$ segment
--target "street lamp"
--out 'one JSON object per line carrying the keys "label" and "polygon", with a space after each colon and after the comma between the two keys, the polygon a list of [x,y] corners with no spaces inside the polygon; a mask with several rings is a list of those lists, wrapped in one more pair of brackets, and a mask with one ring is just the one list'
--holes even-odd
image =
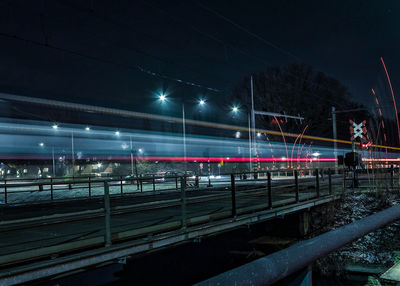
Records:
{"label": "street lamp", "polygon": [[[185,173],[186,171],[187,152],[186,149],[186,130],[185,115],[185,111],[184,98],[182,101],[182,124],[183,142],[184,161],[185,167]],[[166,95],[162,93],[158,97],[159,99],[162,103],[166,101]],[[206,102],[205,99],[200,99],[198,103],[200,106],[204,106]],[[140,151],[142,149],[139,149],[139,153]]]}
{"label": "street lamp", "polygon": [[39,146],[43,147],[45,145],[43,144],[45,143],[41,142],[40,141]]}
{"label": "street lamp", "polygon": [[233,106],[232,109],[233,112],[236,113],[240,110],[239,109],[237,106]]}
{"label": "street lamp", "polygon": [[58,129],[58,125],[57,124],[53,124],[52,127],[54,129]]}
{"label": "street lamp", "polygon": [[116,136],[119,136],[120,134],[121,133],[117,130],[115,133]]}
{"label": "street lamp", "polygon": [[85,129],[86,131],[90,131],[90,127],[86,126],[88,127],[85,127]]}

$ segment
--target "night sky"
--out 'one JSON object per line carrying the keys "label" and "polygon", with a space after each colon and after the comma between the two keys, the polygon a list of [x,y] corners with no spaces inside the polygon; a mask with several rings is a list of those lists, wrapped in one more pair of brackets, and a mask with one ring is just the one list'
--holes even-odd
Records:
{"label": "night sky", "polygon": [[[253,72],[258,72],[271,65],[283,66],[292,63],[305,63],[342,81],[352,93],[355,100],[371,105],[370,89],[377,86],[385,77],[379,58],[384,57],[392,78],[395,93],[400,90],[399,39],[398,33],[400,5],[398,1],[161,1],[105,1],[101,0],[83,1],[16,1],[1,1],[0,8],[0,92],[4,92],[141,111],[160,113],[160,108],[155,101],[157,93],[163,90],[169,94],[171,103],[178,104],[183,98],[188,105],[200,97],[206,97],[210,106],[219,107],[243,77]],[[195,83],[197,87],[184,82]]]}

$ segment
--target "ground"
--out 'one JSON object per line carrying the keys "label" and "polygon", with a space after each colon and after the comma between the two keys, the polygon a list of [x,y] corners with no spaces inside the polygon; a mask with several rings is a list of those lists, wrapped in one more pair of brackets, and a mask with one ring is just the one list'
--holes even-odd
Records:
{"label": "ground", "polygon": [[[318,271],[325,276],[340,276],[344,274],[345,265],[358,265],[367,266],[376,265],[389,267],[393,264],[394,256],[394,252],[400,250],[400,220],[387,226],[370,233],[363,237],[324,258],[317,261],[316,266]],[[377,192],[350,194],[345,197],[342,201],[336,204],[330,223],[325,227],[324,231],[335,229],[394,205],[400,203],[400,194],[397,192],[390,192],[387,190],[382,190]]]}

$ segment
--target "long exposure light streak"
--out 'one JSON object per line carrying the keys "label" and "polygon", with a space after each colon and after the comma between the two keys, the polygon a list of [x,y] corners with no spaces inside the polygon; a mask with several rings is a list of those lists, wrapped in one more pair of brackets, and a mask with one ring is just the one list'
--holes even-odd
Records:
{"label": "long exposure light streak", "polygon": [[398,115],[396,102],[392,86],[390,78],[384,61],[382,57],[380,58],[382,63],[382,64],[385,71],[386,75],[389,85],[392,97],[396,120],[398,133],[399,145],[400,143],[400,131],[399,120]]}
{"label": "long exposure light streak", "polygon": [[[149,114],[124,110],[94,106],[44,99],[13,95],[0,93],[0,99],[44,105],[56,108],[69,109],[80,111],[94,112],[100,114],[106,114],[127,117],[132,117],[156,120],[182,124],[182,118],[168,116]],[[186,124],[213,128],[248,132],[248,127],[239,126],[195,120],[190,119],[186,119]],[[348,140],[335,139],[309,135],[303,135],[302,138],[311,140],[327,142],[334,142],[351,145],[353,143]],[[298,134],[261,129],[257,129],[254,131],[271,135],[290,137],[296,138]],[[387,146],[372,144],[371,147],[386,149],[385,148],[400,151],[400,147]],[[356,141],[356,145],[360,145],[360,143]],[[62,132],[60,129],[58,132]]]}

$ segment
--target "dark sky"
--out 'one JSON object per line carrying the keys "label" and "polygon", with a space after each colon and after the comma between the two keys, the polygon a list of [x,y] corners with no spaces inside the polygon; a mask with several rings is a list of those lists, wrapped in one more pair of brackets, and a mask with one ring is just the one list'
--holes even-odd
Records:
{"label": "dark sky", "polygon": [[[354,98],[368,104],[372,102],[370,88],[378,86],[384,75],[379,59],[383,55],[391,75],[395,91],[400,90],[399,39],[398,35],[400,2],[396,1],[199,1],[107,1],[103,0],[75,1],[15,1],[0,1],[0,91],[39,97],[159,113],[160,107],[155,102],[156,92],[164,89],[170,94],[171,102],[177,103],[184,97],[188,105],[202,95],[216,111],[232,89],[246,74],[259,71],[270,65],[285,65],[295,62],[303,62],[342,81],[353,94]],[[190,82],[201,86],[190,86],[182,82]],[[224,17],[234,22],[229,23]]]}

